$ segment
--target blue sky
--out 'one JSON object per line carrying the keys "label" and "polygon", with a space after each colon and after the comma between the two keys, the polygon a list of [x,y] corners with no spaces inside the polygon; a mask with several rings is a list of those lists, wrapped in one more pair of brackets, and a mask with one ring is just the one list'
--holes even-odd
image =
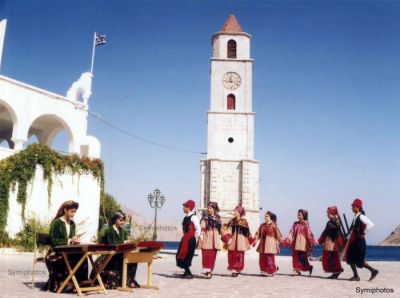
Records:
{"label": "blue sky", "polygon": [[[74,80],[90,68],[93,31],[107,35],[107,44],[97,48],[92,92],[88,108],[117,126],[139,136],[173,147],[202,152],[206,150],[207,119],[210,97],[210,79],[211,35],[220,29],[230,14],[235,14],[243,30],[253,35],[251,53],[254,59],[253,80],[253,97],[255,116],[255,158],[260,161],[260,198],[262,209],[276,212],[282,232],[286,233],[296,218],[297,208],[309,209],[312,229],[318,236],[326,221],[326,207],[334,204],[351,219],[350,204],[355,197],[363,198],[367,214],[376,225],[368,237],[369,243],[376,243],[392,231],[398,223],[400,166],[400,100],[400,33],[400,2],[392,1],[96,1],[46,1],[0,0],[0,19],[9,19],[0,74],[64,95]],[[159,214],[160,218],[182,220],[181,202],[189,198],[200,199],[200,155],[167,150],[152,146],[121,134],[90,116],[88,131],[102,142],[102,155],[106,168],[106,190],[122,203],[141,215],[151,217],[154,211],[148,206],[146,197],[155,187],[159,187],[168,200]],[[58,149],[66,149],[65,132],[57,138]]]}

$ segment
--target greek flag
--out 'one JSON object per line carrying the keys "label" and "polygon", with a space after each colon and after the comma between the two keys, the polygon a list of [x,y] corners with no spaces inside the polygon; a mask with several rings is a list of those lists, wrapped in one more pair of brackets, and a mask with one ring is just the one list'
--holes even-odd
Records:
{"label": "greek flag", "polygon": [[95,42],[95,46],[106,44],[106,35],[98,35],[96,34]]}

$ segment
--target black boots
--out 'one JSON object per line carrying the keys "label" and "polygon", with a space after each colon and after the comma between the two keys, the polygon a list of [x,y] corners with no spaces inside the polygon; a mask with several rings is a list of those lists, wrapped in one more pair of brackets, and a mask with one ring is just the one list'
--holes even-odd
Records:
{"label": "black boots", "polygon": [[370,281],[371,281],[378,275],[379,271],[375,269],[374,269],[372,270],[371,271],[371,276],[369,280]]}
{"label": "black boots", "polygon": [[184,274],[180,277],[187,279],[193,279],[193,276],[189,268],[186,268]]}
{"label": "black boots", "polygon": [[333,273],[330,277],[329,275],[328,279],[338,279],[338,276],[342,273],[340,272],[338,273]]}

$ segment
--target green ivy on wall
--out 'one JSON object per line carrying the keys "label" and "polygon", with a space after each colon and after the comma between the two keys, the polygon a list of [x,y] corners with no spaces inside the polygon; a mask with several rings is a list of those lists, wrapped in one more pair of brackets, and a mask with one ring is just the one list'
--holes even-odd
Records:
{"label": "green ivy on wall", "polygon": [[32,144],[25,149],[7,158],[0,161],[0,243],[4,243],[9,237],[5,231],[7,221],[9,206],[9,196],[11,190],[15,191],[17,186],[17,201],[22,205],[22,220],[25,221],[25,208],[27,196],[27,185],[32,182],[35,175],[37,165],[42,165],[44,172],[43,177],[48,183],[47,192],[48,190],[48,202],[51,203],[51,196],[53,181],[53,174],[62,175],[67,171],[76,174],[89,173],[98,180],[101,188],[101,203],[104,199],[104,169],[103,162],[99,159],[92,159],[75,155],[68,156],[59,154],[45,145],[37,144]]}

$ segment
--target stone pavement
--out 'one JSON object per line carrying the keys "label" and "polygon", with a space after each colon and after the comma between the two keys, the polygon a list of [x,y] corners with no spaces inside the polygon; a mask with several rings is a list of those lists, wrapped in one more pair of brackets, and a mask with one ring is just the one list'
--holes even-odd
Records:
{"label": "stone pavement", "polygon": [[[201,256],[195,257],[192,268],[195,278],[191,280],[183,280],[176,276],[182,272],[175,265],[174,254],[160,254],[161,258],[154,261],[153,272],[153,284],[160,286],[160,291],[141,289],[135,289],[132,293],[109,290],[107,295],[95,293],[83,295],[91,298],[104,297],[223,297],[325,297],[400,297],[400,262],[369,262],[381,272],[374,281],[368,283],[369,273],[366,269],[359,270],[361,282],[351,282],[344,279],[351,277],[351,270],[347,265],[343,264],[345,270],[338,280],[325,279],[328,275],[323,272],[321,262],[313,261],[314,269],[312,276],[307,275],[296,277],[292,275],[291,262],[290,257],[277,257],[277,264],[280,268],[278,274],[273,277],[259,276],[258,257],[253,253],[246,255],[246,265],[242,275],[233,278],[227,270],[227,258],[226,253],[219,253],[213,279],[207,280],[201,274]],[[39,291],[39,286],[44,284],[47,278],[47,271],[44,263],[38,263],[36,274],[38,283],[34,289],[31,288],[32,253],[6,254],[0,255],[0,276],[1,284],[0,297],[24,297],[28,298],[38,297],[42,298],[53,297],[79,297],[75,294],[57,294]],[[141,283],[145,283],[146,277],[146,267],[143,263],[138,267],[137,280]]]}

